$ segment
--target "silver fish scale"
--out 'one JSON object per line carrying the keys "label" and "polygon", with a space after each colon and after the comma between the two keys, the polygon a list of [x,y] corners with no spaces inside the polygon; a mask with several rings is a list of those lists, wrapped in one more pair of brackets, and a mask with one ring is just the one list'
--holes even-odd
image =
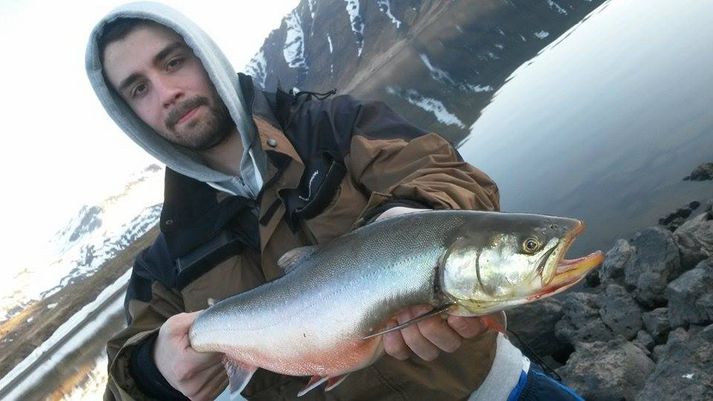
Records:
{"label": "silver fish scale", "polygon": [[438,259],[445,251],[443,240],[447,231],[457,227],[461,219],[456,215],[424,213],[409,219],[393,218],[362,228],[328,244],[298,265],[284,277],[218,303],[201,315],[194,326],[191,339],[194,347],[198,348],[203,344],[210,344],[214,351],[225,347],[247,349],[267,349],[281,350],[289,354],[298,349],[328,348],[347,339],[359,339],[383,327],[384,321],[406,305],[430,303],[434,301]]}

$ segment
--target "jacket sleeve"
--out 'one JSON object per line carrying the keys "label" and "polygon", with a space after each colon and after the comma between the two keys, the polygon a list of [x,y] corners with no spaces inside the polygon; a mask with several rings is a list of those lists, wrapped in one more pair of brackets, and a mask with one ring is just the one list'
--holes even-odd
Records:
{"label": "jacket sleeve", "polygon": [[352,178],[370,197],[359,221],[363,222],[377,208],[383,211],[388,204],[406,201],[436,209],[499,210],[499,198],[497,185],[486,174],[465,162],[455,148],[445,139],[434,133],[424,133],[408,123],[381,102],[372,102],[361,105],[356,117],[349,153],[344,160]]}
{"label": "jacket sleeve", "polygon": [[[128,326],[110,339],[107,345],[107,353],[109,361],[107,385],[103,400],[127,400],[186,399],[179,392],[171,387],[160,374],[150,358],[150,348],[162,324],[171,316],[185,311],[181,296],[148,272],[157,270],[150,265],[160,263],[170,263],[170,259],[166,260],[164,256],[165,249],[161,236],[151,247],[143,251],[137,258],[134,265],[125,301],[125,309]],[[137,370],[141,371],[138,382],[135,378]],[[152,391],[145,391],[150,386]]]}

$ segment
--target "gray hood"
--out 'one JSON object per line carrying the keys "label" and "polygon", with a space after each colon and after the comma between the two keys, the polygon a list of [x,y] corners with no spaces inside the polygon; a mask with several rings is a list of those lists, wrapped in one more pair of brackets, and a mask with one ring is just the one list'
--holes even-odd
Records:
{"label": "gray hood", "polygon": [[[255,199],[262,185],[266,162],[265,154],[261,149],[255,126],[247,110],[246,101],[239,85],[238,75],[223,53],[205,32],[187,18],[175,10],[162,4],[151,2],[138,2],[127,4],[117,8],[104,17],[93,29],[87,46],[85,58],[85,67],[92,86],[102,104],[111,117],[133,141],[170,168],[182,174],[207,183],[226,192]],[[101,59],[98,48],[98,39],[106,24],[120,17],[129,17],[152,20],[173,30],[183,37],[187,44],[201,61],[218,94],[225,104],[238,129],[245,150],[241,160],[241,177],[227,175],[211,168],[202,162],[197,152],[175,145],[161,137],[138,117],[118,94],[110,88],[102,72]]]}

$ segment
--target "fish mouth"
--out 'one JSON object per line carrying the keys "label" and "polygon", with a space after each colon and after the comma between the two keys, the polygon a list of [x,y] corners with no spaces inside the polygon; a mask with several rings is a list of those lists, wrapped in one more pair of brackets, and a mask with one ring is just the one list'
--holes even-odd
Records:
{"label": "fish mouth", "polygon": [[554,276],[542,289],[531,296],[528,300],[533,300],[559,293],[573,286],[583,279],[588,273],[602,264],[605,257],[602,251],[596,251],[586,256],[573,259],[565,259],[564,256],[571,246],[574,240],[584,229],[584,223],[578,221],[575,227],[564,237],[562,249],[559,252],[559,258]]}

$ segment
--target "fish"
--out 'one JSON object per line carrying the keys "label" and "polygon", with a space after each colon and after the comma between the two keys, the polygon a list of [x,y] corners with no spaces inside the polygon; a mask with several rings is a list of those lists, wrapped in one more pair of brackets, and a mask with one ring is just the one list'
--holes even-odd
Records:
{"label": "fish", "polygon": [[[423,318],[437,314],[465,316],[492,316],[511,308],[559,293],[571,287],[602,263],[604,257],[601,251],[572,260],[564,258],[574,239],[584,230],[584,223],[577,219],[544,215],[463,210],[430,210],[394,216],[369,224],[323,244],[295,249],[282,256],[277,263],[286,271],[282,277],[220,301],[200,312],[189,331],[190,345],[199,352],[222,352],[229,379],[229,391],[233,394],[241,392],[257,369],[262,368],[284,375],[312,377],[299,396],[326,382],[326,391],[333,389],[350,373],[369,366],[384,354],[383,334],[402,328]],[[400,311],[411,305],[432,305],[434,311],[398,326],[387,328],[387,323]],[[492,327],[504,332],[495,319]]]}

